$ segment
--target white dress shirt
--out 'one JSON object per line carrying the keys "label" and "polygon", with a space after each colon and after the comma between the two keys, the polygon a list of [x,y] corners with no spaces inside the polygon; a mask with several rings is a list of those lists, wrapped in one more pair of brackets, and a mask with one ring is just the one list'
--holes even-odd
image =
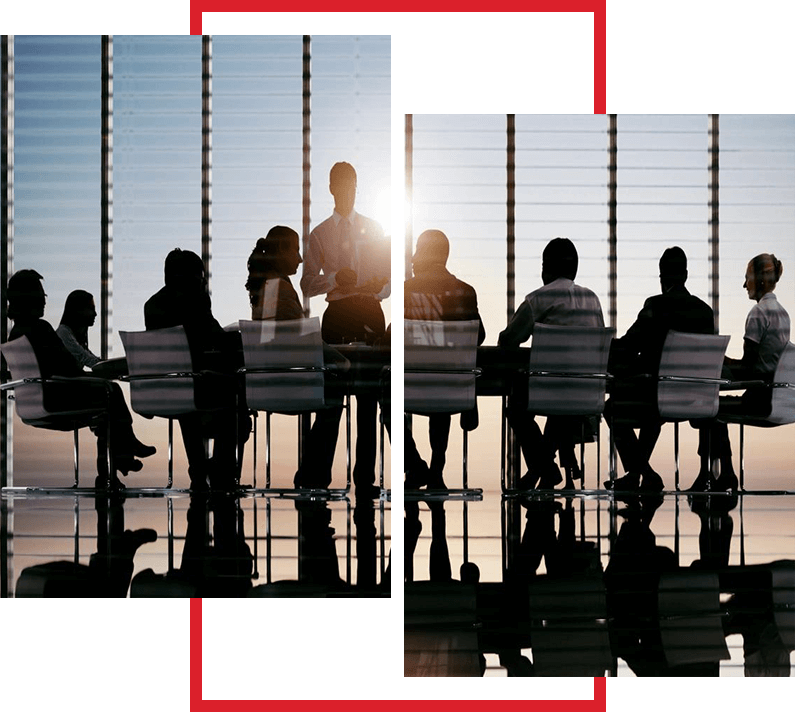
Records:
{"label": "white dress shirt", "polygon": [[759,352],[757,362],[754,366],[754,370],[759,373],[774,373],[779,359],[790,339],[790,318],[786,310],[782,307],[773,293],[769,292],[762,297],[749,313],[746,321],[744,338],[759,344]]}
{"label": "white dress shirt", "polygon": [[602,308],[597,295],[589,289],[576,284],[571,279],[560,278],[528,294],[511,319],[505,330],[500,334],[498,342],[503,347],[515,347],[529,339],[536,323],[564,326],[604,327]]}
{"label": "white dress shirt", "polygon": [[[355,290],[347,293],[335,292],[337,271],[345,268],[354,270],[357,275],[357,286],[361,286],[374,276],[389,277],[389,245],[384,241],[383,230],[377,222],[353,211],[345,218],[335,211],[332,215],[314,228],[310,234],[308,250],[304,256],[303,272],[300,284],[305,297],[327,294],[327,302],[362,293]],[[388,281],[381,292],[373,296],[381,301],[390,295],[390,285]]]}

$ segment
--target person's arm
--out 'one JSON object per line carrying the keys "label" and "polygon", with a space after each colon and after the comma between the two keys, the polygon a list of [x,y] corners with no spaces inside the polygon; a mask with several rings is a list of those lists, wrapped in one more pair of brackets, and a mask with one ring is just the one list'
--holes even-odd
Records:
{"label": "person's arm", "polygon": [[90,368],[102,360],[94,354],[88,349],[83,347],[76,339],[71,329],[63,326],[59,326],[56,332],[66,348],[75,359],[80,367],[86,367]]}
{"label": "person's arm", "polygon": [[303,270],[300,284],[304,297],[312,297],[327,293],[336,287],[336,272],[319,274],[324,267],[324,257],[322,248],[314,231],[310,236],[308,251],[304,254]]}
{"label": "person's arm", "polygon": [[525,298],[509,322],[505,330],[500,333],[498,340],[499,347],[507,348],[516,348],[521,344],[528,340],[532,334],[535,322],[532,308]]}
{"label": "person's arm", "polygon": [[733,359],[728,357],[724,359],[724,366],[728,367],[732,379],[737,380],[751,380],[759,376],[756,366],[759,360],[760,344],[745,336],[743,343],[743,355],[741,359]]}

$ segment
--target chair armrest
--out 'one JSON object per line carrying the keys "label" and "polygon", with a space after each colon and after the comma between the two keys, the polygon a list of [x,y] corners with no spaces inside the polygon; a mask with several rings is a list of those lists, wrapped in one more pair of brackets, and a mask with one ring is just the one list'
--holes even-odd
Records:
{"label": "chair armrest", "polygon": [[330,367],[326,366],[320,367],[290,367],[262,368],[249,368],[243,367],[238,369],[237,373],[242,374],[274,374],[327,372],[333,371]]}
{"label": "chair armrest", "polygon": [[610,380],[614,377],[607,373],[578,373],[570,372],[548,371],[532,371],[523,369],[518,372],[529,377],[558,377],[588,379],[603,379]]}
{"label": "chair armrest", "polygon": [[474,368],[472,369],[404,369],[404,373],[415,374],[428,374],[445,375],[449,374],[472,375],[479,376],[483,373],[481,368]]}
{"label": "chair armrest", "polygon": [[160,374],[144,374],[120,376],[119,380],[127,382],[149,380],[155,380],[170,379],[194,377],[198,377],[202,375],[202,372],[192,372],[175,372]]}
{"label": "chair armrest", "polygon": [[771,387],[772,384],[761,380],[755,380],[739,381],[725,380],[721,386],[721,390],[745,390],[749,388],[760,387]]}
{"label": "chair armrest", "polygon": [[710,385],[708,384],[726,385],[732,382],[727,379],[717,378],[687,377],[689,376],[658,376],[659,381],[703,384]]}

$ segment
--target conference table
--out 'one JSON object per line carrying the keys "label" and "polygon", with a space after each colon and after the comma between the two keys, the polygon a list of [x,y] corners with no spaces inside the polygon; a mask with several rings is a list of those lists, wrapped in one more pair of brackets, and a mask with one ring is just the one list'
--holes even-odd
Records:
{"label": "conference table", "polygon": [[[476,396],[508,398],[519,389],[526,389],[526,378],[521,376],[520,372],[528,369],[531,349],[527,347],[507,349],[497,346],[479,346],[477,352],[477,367],[482,371],[476,381]],[[502,469],[507,476],[507,482],[516,482],[522,462],[521,455],[506,420],[503,409],[501,428]],[[718,382],[720,393],[743,391],[751,388],[765,385],[763,381],[755,380],[751,381],[733,380],[730,372],[725,368],[721,378]],[[639,384],[657,380],[653,374],[636,376]],[[611,380],[607,381],[607,394],[611,392]],[[611,468],[613,456],[611,452]]]}

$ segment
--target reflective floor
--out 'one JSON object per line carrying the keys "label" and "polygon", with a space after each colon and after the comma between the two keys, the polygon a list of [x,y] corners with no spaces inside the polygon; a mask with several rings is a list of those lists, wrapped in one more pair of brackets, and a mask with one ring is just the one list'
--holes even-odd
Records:
{"label": "reflective floor", "polygon": [[97,496],[90,492],[52,494],[4,491],[2,498],[2,544],[0,573],[3,596],[46,597],[188,597],[272,597],[389,596],[390,504],[385,494],[380,500],[360,502],[345,498],[274,497],[252,492],[244,495],[191,495],[186,492],[139,492],[127,490],[124,494]]}
{"label": "reflective floor", "polygon": [[795,495],[693,495],[671,493],[621,498],[597,492],[506,498],[496,491],[468,501],[443,498],[405,502],[405,676],[744,676],[790,675],[795,655]]}

